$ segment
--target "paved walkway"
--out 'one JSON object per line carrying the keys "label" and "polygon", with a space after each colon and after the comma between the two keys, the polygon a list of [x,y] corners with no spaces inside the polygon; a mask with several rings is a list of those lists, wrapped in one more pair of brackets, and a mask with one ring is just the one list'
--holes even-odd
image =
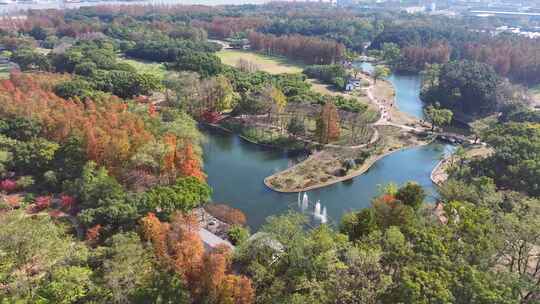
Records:
{"label": "paved walkway", "polygon": [[392,104],[387,104],[389,103],[375,97],[373,91],[375,87],[375,82],[370,76],[366,76],[361,79],[363,79],[369,82],[369,86],[361,89],[366,91],[366,95],[371,102],[373,104],[378,107],[380,115],[379,119],[375,123],[371,124],[375,126],[380,125],[384,126],[385,125],[398,127],[410,131],[421,132],[425,131],[425,128],[419,127],[413,127],[392,122],[391,111]]}
{"label": "paved walkway", "polygon": [[223,245],[233,250],[235,248],[230,242],[219,237],[215,234],[204,228],[200,228],[199,231],[199,235],[204,245],[206,250],[211,250],[221,245]]}

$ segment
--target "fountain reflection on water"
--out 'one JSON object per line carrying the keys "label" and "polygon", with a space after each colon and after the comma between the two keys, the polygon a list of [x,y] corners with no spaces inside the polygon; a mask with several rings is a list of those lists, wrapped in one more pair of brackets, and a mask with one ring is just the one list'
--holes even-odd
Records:
{"label": "fountain reflection on water", "polygon": [[[318,221],[323,224],[328,222],[327,214],[327,209],[326,207],[322,207],[322,211],[321,210],[321,206],[322,206],[320,200],[316,200],[318,201],[314,204],[314,210],[312,214],[314,219],[318,220]],[[305,213],[308,209],[310,204],[309,199],[309,198],[306,192],[303,193],[303,196],[300,191],[298,194],[298,206],[301,211],[301,212]]]}

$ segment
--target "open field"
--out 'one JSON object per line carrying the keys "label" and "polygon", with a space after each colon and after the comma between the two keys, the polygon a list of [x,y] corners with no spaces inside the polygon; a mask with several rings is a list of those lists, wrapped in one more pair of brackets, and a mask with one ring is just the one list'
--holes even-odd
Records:
{"label": "open field", "polygon": [[225,65],[236,66],[240,58],[241,59],[247,60],[258,66],[260,70],[273,74],[292,73],[301,73],[303,69],[302,64],[292,63],[285,58],[269,56],[264,55],[248,51],[226,49],[219,52],[217,54]]}
{"label": "open field", "polygon": [[118,62],[122,63],[126,63],[132,65],[139,72],[144,73],[148,73],[153,74],[161,78],[164,78],[166,71],[165,65],[162,63],[148,62],[140,60],[131,59],[123,58],[118,58]]}
{"label": "open field", "polygon": [[[224,64],[235,67],[240,59],[248,60],[257,66],[259,70],[267,72],[271,74],[294,73],[301,73],[303,70],[304,64],[290,61],[289,59],[282,57],[269,56],[249,51],[226,49],[217,53]],[[341,92],[334,90],[331,85],[325,84],[316,79],[308,78],[306,81],[312,85],[312,90],[320,94],[336,96],[340,96],[348,98],[353,97],[364,103],[369,104],[369,100],[362,90],[353,94]]]}

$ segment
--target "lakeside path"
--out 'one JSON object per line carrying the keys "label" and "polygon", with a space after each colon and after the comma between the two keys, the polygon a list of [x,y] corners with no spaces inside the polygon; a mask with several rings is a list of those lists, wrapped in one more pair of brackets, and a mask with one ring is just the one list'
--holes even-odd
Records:
{"label": "lakeside path", "polygon": [[[306,160],[280,172],[274,174],[264,179],[264,184],[269,188],[275,191],[286,193],[303,192],[328,186],[354,178],[365,173],[379,160],[395,152],[420,146],[430,143],[432,139],[426,141],[414,140],[403,143],[397,148],[383,145],[380,152],[367,158],[361,165],[342,176],[333,176],[327,180],[318,181],[313,184],[307,183],[301,187],[289,187],[275,181],[280,180],[293,180],[295,176],[294,171],[309,170],[308,163],[315,167],[320,163],[336,161],[336,157],[329,152],[325,150],[317,152],[309,156]],[[424,132],[430,127],[427,125],[422,125],[419,120],[405,113],[400,111],[396,104],[395,95],[395,90],[391,83],[385,80],[374,81],[368,74],[360,73],[359,78],[366,81],[369,85],[359,90],[363,90],[372,108],[375,108],[379,114],[378,120],[370,125],[377,134],[375,141],[371,140],[370,145],[375,143],[380,140],[384,140],[389,134],[380,135],[379,128],[396,128],[398,134],[402,134],[406,133],[414,137],[418,133]],[[335,94],[350,97],[357,97],[351,94],[335,92]],[[368,146],[368,144],[356,147],[348,147],[350,148],[359,150]],[[332,148],[337,148],[346,149],[347,147],[336,147],[332,144]]]}
{"label": "lakeside path", "polygon": [[[395,90],[391,83],[385,80],[374,81],[368,74],[360,73],[359,78],[367,82],[367,86],[356,90],[363,92],[362,96],[345,92],[338,92],[314,79],[306,79],[315,91],[324,94],[360,99],[379,114],[377,121],[368,125],[375,132],[369,142],[370,143],[354,146],[344,146],[333,144],[324,145],[322,150],[311,155],[304,161],[294,166],[265,178],[263,183],[269,188],[278,192],[298,192],[320,188],[351,179],[366,172],[379,160],[395,152],[427,144],[432,140],[423,141],[416,138],[416,134],[426,132],[426,126],[422,126],[419,120],[399,110],[395,100]],[[225,64],[235,66],[240,58],[252,61],[259,69],[273,74],[286,73],[297,73],[302,71],[303,65],[290,62],[283,58],[265,56],[251,51],[225,49],[217,54]],[[337,176],[328,172],[332,167],[339,168],[340,158],[345,154],[350,155],[354,152],[360,153],[373,146],[377,147],[378,152],[364,160],[363,163],[343,176]],[[323,177],[316,181],[308,181],[301,187],[290,188],[274,182],[284,176],[292,175],[295,170],[301,171],[305,166],[308,171],[314,171],[318,169]],[[300,138],[296,138],[301,141],[315,144],[315,142]],[[392,135],[379,131],[384,130],[392,130]],[[326,163],[328,167],[322,168],[319,164]],[[407,139],[400,141],[401,136]],[[341,149],[340,153],[334,152]],[[390,139],[384,137],[395,137]]]}

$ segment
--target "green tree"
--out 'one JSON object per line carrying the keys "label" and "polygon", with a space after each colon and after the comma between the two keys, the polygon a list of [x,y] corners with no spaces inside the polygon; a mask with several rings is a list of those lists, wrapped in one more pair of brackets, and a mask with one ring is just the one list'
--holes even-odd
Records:
{"label": "green tree", "polygon": [[13,53],[10,59],[14,62],[17,63],[22,71],[32,70],[51,71],[51,64],[47,56],[30,49],[19,49]]}
{"label": "green tree", "polygon": [[376,84],[377,80],[388,77],[390,74],[390,70],[388,67],[380,65],[376,65],[378,66],[375,66],[374,71],[372,75],[373,79]]}
{"label": "green tree", "polygon": [[85,227],[89,228],[99,224],[104,228],[104,236],[108,231],[112,231],[120,227],[132,227],[137,219],[141,215],[136,205],[127,194],[114,177],[110,176],[105,168],[97,168],[96,164],[92,162],[88,162],[84,167],[81,176],[73,181],[65,181],[63,187],[65,192],[70,194],[77,198],[78,203],[82,211],[78,214],[78,218]]}
{"label": "green tree", "polygon": [[476,175],[485,175],[492,178],[499,187],[509,188],[518,191],[522,191],[534,196],[540,196],[540,185],[538,182],[540,179],[540,155],[538,152],[540,148],[540,128],[538,124],[524,123],[507,123],[498,126],[486,132],[485,141],[493,147],[495,151],[492,155],[483,160],[472,162],[473,172]]}
{"label": "green tree", "polygon": [[356,212],[351,212],[344,215],[341,221],[340,228],[340,232],[348,235],[350,240],[353,241],[359,240],[364,237],[377,230],[378,228],[375,210],[372,208],[366,208]]}
{"label": "green tree", "polygon": [[47,38],[47,31],[41,27],[36,25],[36,26],[33,27],[29,33],[34,39],[39,40],[43,40]]}
{"label": "green tree", "polygon": [[77,97],[83,99],[87,97],[90,98],[93,96],[93,91],[92,84],[82,79],[75,79],[71,80],[57,84],[54,88],[54,93],[59,96],[66,99]]}
{"label": "green tree", "polygon": [[29,119],[20,117],[15,117],[7,119],[0,120],[0,132],[5,135],[14,139],[24,141],[28,141],[37,137],[38,137],[42,129],[42,125],[37,121],[33,119]]}
{"label": "green tree", "polygon": [[400,200],[404,204],[409,206],[416,210],[418,210],[422,205],[426,196],[424,189],[417,183],[413,182],[408,182],[405,186],[401,187],[396,194],[396,199]]}
{"label": "green tree", "polygon": [[127,233],[120,233],[115,235],[107,241],[109,246],[104,248],[105,252],[105,259],[103,262],[103,268],[104,272],[103,276],[106,285],[112,294],[112,298],[115,303],[129,303],[151,286],[155,271],[151,253],[146,249],[143,246],[138,235],[132,231]]}
{"label": "green tree", "polygon": [[305,133],[305,127],[304,123],[301,119],[296,116],[293,116],[290,120],[287,126],[287,131],[292,134],[295,135],[300,135]]}
{"label": "green tree", "polygon": [[434,130],[436,126],[440,126],[439,127],[450,124],[452,120],[453,116],[453,114],[451,110],[439,108],[435,106],[431,105],[429,105],[424,111],[427,120],[431,122],[432,126],[432,130]]}
{"label": "green tree", "polygon": [[56,152],[59,148],[59,144],[48,141],[42,138],[36,138],[26,142],[21,142],[13,147],[13,157],[14,166],[17,167],[20,172],[33,173],[39,173],[47,169],[51,164]]}
{"label": "green tree", "polygon": [[497,96],[498,89],[502,83],[500,78],[492,68],[486,64],[480,63],[473,61],[453,61],[445,64],[441,67],[436,86],[428,88],[422,92],[422,98],[425,102],[433,104],[439,102],[442,107],[450,109],[457,113],[472,115],[483,115],[491,113],[499,108],[503,100]]}
{"label": "green tree", "polygon": [[167,217],[176,211],[182,211],[186,212],[196,207],[209,201],[211,193],[210,187],[205,183],[193,177],[179,178],[174,185],[168,186],[162,186],[156,187],[144,193],[140,203],[140,207],[142,213],[153,212],[163,216]]}
{"label": "green tree", "polygon": [[227,236],[231,241],[233,245],[239,245],[243,243],[244,241],[248,239],[249,235],[249,230],[239,225],[233,225],[227,232]]}
{"label": "green tree", "polygon": [[86,61],[75,65],[74,69],[74,73],[78,75],[89,77],[91,77],[95,74],[97,69],[98,69],[97,65],[94,62],[90,61]]}
{"label": "green tree", "polygon": [[48,35],[42,43],[42,47],[48,49],[53,49],[59,42],[60,41],[58,37],[54,35]]}
{"label": "green tree", "polygon": [[90,297],[94,288],[94,284],[90,278],[93,274],[92,270],[86,267],[74,266],[62,267],[54,270],[51,275],[50,281],[39,289],[38,292],[39,297],[43,298],[45,303],[52,303],[71,304],[83,302]]}
{"label": "green tree", "polygon": [[97,70],[91,79],[95,84],[97,89],[107,92],[110,92],[122,98],[131,98],[140,95],[147,95],[157,90],[161,89],[161,80],[153,74],[143,73],[145,74],[133,73],[127,71],[113,70],[114,71]]}
{"label": "green tree", "polygon": [[[62,270],[62,268],[84,262],[87,256],[87,251],[85,246],[75,242],[66,233],[64,228],[55,224],[49,216],[28,217],[23,211],[13,211],[3,214],[0,218],[0,223],[2,227],[0,231],[0,246],[2,266],[0,270],[4,288],[0,291],[0,296],[4,299],[19,300],[23,302],[36,302],[35,292],[47,278],[49,274],[56,273],[53,277],[59,280],[50,287],[59,286],[62,280],[67,279],[63,283],[69,284],[73,283],[70,270]],[[61,290],[66,294],[72,290]],[[77,268],[72,269],[77,270],[88,271]],[[50,303],[58,303],[53,301]],[[55,287],[54,290],[59,290]]]}
{"label": "green tree", "polygon": [[401,52],[399,47],[397,44],[393,43],[383,43],[382,48],[382,59],[388,64],[392,66],[395,66],[398,62],[401,56]]}
{"label": "green tree", "polygon": [[220,58],[213,54],[209,53],[188,51],[179,57],[177,59],[174,63],[167,65],[174,70],[181,71],[190,71],[197,72],[201,77],[205,78],[217,75],[222,71],[223,67]]}

